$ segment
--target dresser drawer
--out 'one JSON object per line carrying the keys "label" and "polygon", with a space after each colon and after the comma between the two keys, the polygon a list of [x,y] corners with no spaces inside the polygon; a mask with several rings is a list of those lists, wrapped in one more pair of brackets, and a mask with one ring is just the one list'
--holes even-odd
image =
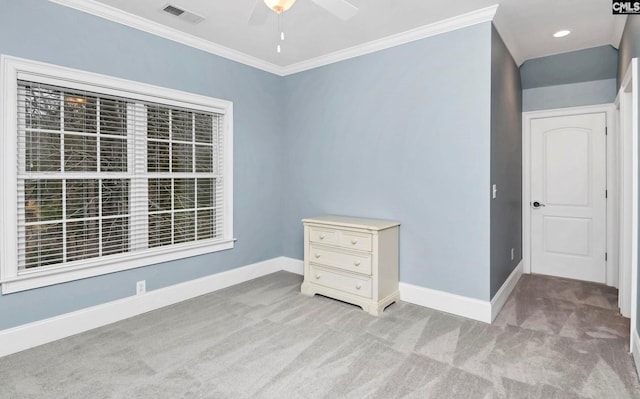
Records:
{"label": "dresser drawer", "polygon": [[372,239],[371,234],[361,233],[345,230],[317,227],[310,227],[309,232],[309,241],[315,243],[340,246],[340,247],[370,252],[372,249]]}
{"label": "dresser drawer", "polygon": [[309,230],[309,238],[310,242],[320,243],[332,245],[340,245],[340,233],[338,230],[326,228],[310,227]]}
{"label": "dresser drawer", "polygon": [[345,251],[335,248],[320,246],[321,245],[310,244],[310,262],[318,264],[330,266],[346,270],[369,275],[371,274],[372,266],[371,254],[369,254]]}
{"label": "dresser drawer", "polygon": [[341,231],[340,238],[340,246],[347,248],[365,251],[372,251],[372,238],[370,234],[361,234],[349,231]]}
{"label": "dresser drawer", "polygon": [[313,283],[352,294],[367,298],[372,298],[372,286],[370,278],[353,275],[349,275],[331,271],[311,264],[310,269],[311,274],[310,279]]}

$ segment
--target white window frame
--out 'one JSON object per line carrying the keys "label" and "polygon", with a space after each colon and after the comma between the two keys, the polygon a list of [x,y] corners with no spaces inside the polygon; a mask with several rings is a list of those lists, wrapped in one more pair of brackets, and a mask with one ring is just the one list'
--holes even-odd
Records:
{"label": "white window frame", "polygon": [[[5,55],[0,55],[0,153],[2,157],[0,176],[0,279],[2,295],[140,267],[234,248],[233,224],[233,102],[161,87]],[[89,258],[72,266],[64,265],[43,268],[43,270],[18,270],[18,248],[17,231],[18,227],[17,180],[17,131],[18,125],[17,106],[18,80],[23,80],[66,87],[72,89],[91,91],[149,102],[160,102],[166,106],[186,107],[194,110],[224,114],[223,135],[224,139],[223,182],[223,236],[213,242],[209,240],[189,242],[112,255],[107,258]]]}

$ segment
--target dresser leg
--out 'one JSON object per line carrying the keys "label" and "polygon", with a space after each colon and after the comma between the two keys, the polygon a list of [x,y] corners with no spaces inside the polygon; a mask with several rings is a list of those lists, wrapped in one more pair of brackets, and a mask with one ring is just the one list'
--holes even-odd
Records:
{"label": "dresser leg", "polygon": [[301,293],[304,295],[309,296],[311,297],[315,295],[315,292],[312,290],[310,288],[307,284],[303,283],[301,286]]}
{"label": "dresser leg", "polygon": [[374,316],[378,316],[383,313],[384,309],[393,303],[399,300],[399,293],[395,292],[376,304],[372,304],[369,308],[369,313]]}
{"label": "dresser leg", "polygon": [[382,309],[378,306],[373,305],[369,307],[369,309],[368,313],[373,316],[378,316],[382,313],[383,307]]}

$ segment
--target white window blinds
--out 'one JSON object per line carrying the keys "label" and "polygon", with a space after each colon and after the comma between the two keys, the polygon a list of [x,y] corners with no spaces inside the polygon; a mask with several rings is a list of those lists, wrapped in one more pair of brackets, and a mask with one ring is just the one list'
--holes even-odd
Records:
{"label": "white window blinds", "polygon": [[223,114],[91,91],[74,89],[49,84],[20,80],[17,89],[17,243],[18,272],[81,265],[88,260],[97,260],[170,246],[187,246],[193,242],[224,240],[224,118]]}

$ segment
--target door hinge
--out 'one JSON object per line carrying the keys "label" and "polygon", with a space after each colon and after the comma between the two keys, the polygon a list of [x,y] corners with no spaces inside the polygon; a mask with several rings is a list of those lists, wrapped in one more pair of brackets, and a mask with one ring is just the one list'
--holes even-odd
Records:
{"label": "door hinge", "polygon": [[608,254],[609,253],[605,252],[605,261],[609,260],[608,259]]}
{"label": "door hinge", "polygon": [[605,135],[608,135],[608,127],[605,127]]}
{"label": "door hinge", "polygon": [[605,190],[605,198],[608,198],[608,190]]}

